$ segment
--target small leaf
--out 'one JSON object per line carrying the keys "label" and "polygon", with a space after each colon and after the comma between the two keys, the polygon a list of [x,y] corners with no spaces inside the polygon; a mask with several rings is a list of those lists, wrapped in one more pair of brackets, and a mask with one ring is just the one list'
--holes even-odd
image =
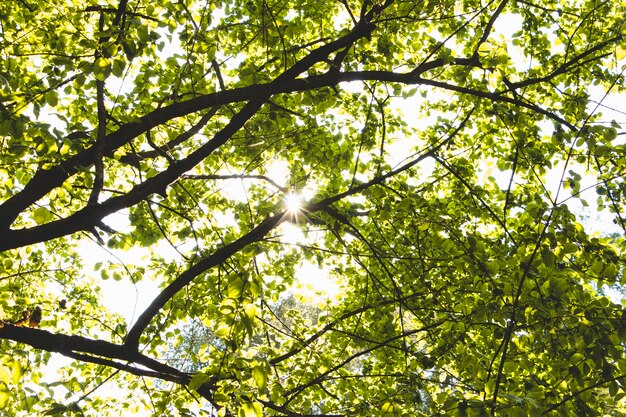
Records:
{"label": "small leaf", "polygon": [[594,273],[599,275],[602,272],[604,265],[601,260],[596,259],[592,264],[591,269]]}
{"label": "small leaf", "polygon": [[262,407],[260,403],[256,402],[244,402],[238,412],[239,417],[262,417]]}
{"label": "small leaf", "polygon": [[215,335],[219,337],[224,337],[228,335],[230,331],[230,326],[227,325],[223,323],[218,326],[218,328],[214,331]]}
{"label": "small leaf", "polygon": [[75,402],[73,403],[71,403],[67,408],[68,410],[73,412],[82,414],[82,410],[80,406]]}
{"label": "small leaf", "polygon": [[58,104],[58,93],[55,91],[48,91],[44,96],[44,98],[47,104],[54,107]]}
{"label": "small leaf", "polygon": [[252,321],[255,319],[257,310],[255,305],[251,303],[246,303],[244,306],[244,311],[247,317]]}
{"label": "small leaf", "polygon": [[193,376],[188,385],[189,389],[193,391],[196,390],[205,383],[209,381],[210,377],[206,374],[204,373],[198,373]]}
{"label": "small leaf", "polygon": [[241,322],[243,325],[249,337],[252,337],[253,333],[252,319],[251,321],[247,316],[243,316]]}
{"label": "small leaf", "polygon": [[62,404],[56,403],[44,414],[47,415],[62,415],[67,411],[67,407]]}
{"label": "small leaf", "polygon": [[261,417],[263,415],[263,411],[262,406],[259,402],[253,402],[252,405],[255,413],[257,417]]}
{"label": "small leaf", "polygon": [[120,79],[123,75],[125,67],[125,63],[123,60],[119,59],[115,59],[113,62],[112,69],[112,74]]}
{"label": "small leaf", "polygon": [[252,369],[252,376],[259,390],[264,391],[267,385],[267,376],[264,367],[260,366],[257,366]]}
{"label": "small leaf", "polygon": [[20,361],[16,360],[13,362],[12,369],[12,380],[13,384],[17,384],[23,374],[23,369]]}
{"label": "small leaf", "polygon": [[7,386],[10,383],[11,379],[11,374],[8,368],[3,366],[0,366],[0,381],[4,382]]}
{"label": "small leaf", "polygon": [[0,409],[4,408],[10,399],[10,391],[0,390]]}
{"label": "small leaf", "polygon": [[381,411],[386,414],[387,413],[393,413],[394,411],[394,407],[392,403],[388,402],[387,402],[383,404],[381,408]]}
{"label": "small leaf", "polygon": [[244,283],[242,279],[236,278],[228,285],[227,293],[229,298],[236,299],[238,299],[241,295],[243,291],[243,289]]}
{"label": "small leaf", "polygon": [[103,81],[110,75],[111,71],[111,64],[109,59],[101,57],[98,57],[94,63],[93,67],[93,71],[95,76],[98,81]]}
{"label": "small leaf", "polygon": [[211,60],[215,59],[217,49],[215,46],[211,46],[207,52],[207,60],[211,61]]}
{"label": "small leaf", "polygon": [[33,213],[33,217],[34,221],[38,224],[43,224],[48,222],[52,220],[52,214],[47,208],[43,207],[38,207],[40,208],[35,209]]}

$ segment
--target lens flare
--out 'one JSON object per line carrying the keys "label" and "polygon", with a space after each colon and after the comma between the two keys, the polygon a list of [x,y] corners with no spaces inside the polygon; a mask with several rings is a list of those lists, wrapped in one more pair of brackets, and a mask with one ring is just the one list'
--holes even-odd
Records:
{"label": "lens flare", "polygon": [[302,202],[300,196],[294,193],[290,193],[285,196],[285,204],[287,209],[290,213],[294,214],[300,211],[302,206]]}

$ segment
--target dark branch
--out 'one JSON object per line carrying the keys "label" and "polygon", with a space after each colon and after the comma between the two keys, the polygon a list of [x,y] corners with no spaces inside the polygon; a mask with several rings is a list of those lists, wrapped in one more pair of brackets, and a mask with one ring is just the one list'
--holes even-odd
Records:
{"label": "dark branch", "polygon": [[[246,101],[258,96],[305,91],[333,86],[341,82],[360,81],[374,81],[429,85],[493,101],[507,103],[533,110],[574,130],[575,127],[555,114],[540,107],[502,94],[477,90],[437,81],[420,78],[421,74],[447,64],[441,58],[420,65],[414,70],[407,73],[396,73],[388,71],[365,71],[323,74],[301,79],[285,80],[281,79],[269,84],[261,84],[209,94],[154,110],[137,121],[126,124],[116,131],[107,135],[103,154],[110,157],[115,150],[128,143],[133,139],[153,128],[170,120],[202,110],[230,103]],[[50,169],[39,169],[21,192],[13,196],[0,205],[0,228],[8,228],[21,212],[76,173],[80,167],[87,167],[94,163],[97,150],[92,146]],[[473,65],[470,59],[456,59],[454,65]]]}
{"label": "dark branch", "polygon": [[227,180],[231,179],[252,180],[260,180],[265,181],[269,183],[281,192],[285,193],[289,192],[287,188],[282,186],[273,180],[269,177],[264,175],[242,174],[220,175],[210,175],[183,175],[180,179],[199,180]]}
{"label": "dark branch", "polygon": [[483,33],[476,46],[474,52],[474,57],[478,57],[478,51],[480,47],[488,38],[491,33],[494,24],[504,9],[509,0],[503,0],[498,6],[495,12],[491,16],[485,28]]}
{"label": "dark branch", "polygon": [[[114,151],[150,129],[175,118],[224,104],[249,100],[255,97],[310,90],[332,86],[342,82],[355,81],[376,81],[428,85],[497,102],[502,102],[529,109],[576,131],[576,127],[556,114],[535,104],[524,101],[517,97],[510,97],[504,92],[488,92],[420,77],[426,72],[447,65],[442,58],[420,64],[416,69],[407,73],[397,73],[386,71],[366,71],[339,73],[329,73],[301,79],[290,79],[287,75],[289,71],[296,72],[305,64],[303,60],[273,82],[268,84],[260,84],[206,95],[155,110],[135,122],[129,123],[107,136],[103,154],[111,156]],[[94,163],[96,156],[96,148],[92,146],[48,170],[40,169],[23,190],[0,205],[0,227],[9,231],[9,227],[21,212],[76,173],[80,167],[87,167]],[[574,58],[547,77],[524,80],[509,86],[514,89],[543,82],[563,72],[577,62],[595,52],[622,39],[623,34],[596,45]],[[359,30],[359,25],[354,32],[345,37],[314,50],[308,57],[314,54],[321,60],[334,51],[345,47],[354,41],[353,37],[365,36],[374,28],[370,26]],[[450,64],[476,66],[475,60],[458,58]],[[32,237],[21,240],[20,246],[35,242]],[[60,236],[58,232],[45,235],[49,238]],[[0,251],[17,246],[0,246]],[[81,226],[81,230],[91,228]]]}
{"label": "dark branch", "polygon": [[[126,339],[125,345],[134,350],[138,348],[140,336],[143,332],[150,322],[166,304],[170,300],[182,289],[200,275],[210,269],[223,263],[230,257],[248,245],[255,242],[261,241],[265,236],[282,222],[288,219],[288,213],[282,212],[266,219],[253,229],[235,241],[217,250],[211,255],[203,259],[188,269],[180,275],[159,294],[139,317],[137,321],[130,330]],[[303,211],[312,213],[327,208],[326,204],[310,204],[302,209]]]}
{"label": "dark branch", "polygon": [[[103,187],[104,181],[104,149],[106,138],[107,112],[104,101],[105,99],[105,81],[97,79],[96,84],[97,116],[98,121],[96,142],[94,147],[95,151],[94,165],[95,171],[94,180],[94,184],[89,197],[87,205],[91,206],[98,203],[98,198]],[[103,30],[103,14],[100,17],[100,30]],[[96,59],[101,58],[98,52]]]}
{"label": "dark branch", "polygon": [[[123,345],[119,345],[104,341],[73,335],[55,334],[48,331],[35,328],[16,326],[3,322],[0,328],[0,339],[10,340],[28,345],[34,348],[50,352],[56,352],[68,357],[83,361],[107,366],[128,372],[135,375],[153,377],[173,382],[185,386],[190,382],[192,375],[159,362]],[[212,385],[216,378],[211,379],[196,391],[212,403]],[[138,364],[148,369],[139,368],[130,365],[132,363]],[[128,364],[121,363],[117,361],[124,361]]]}
{"label": "dark branch", "polygon": [[[135,187],[126,195],[113,198],[97,206],[88,207],[65,219],[38,227],[22,231],[15,237],[19,243],[6,242],[6,246],[0,245],[0,251],[57,237],[60,230],[70,227],[69,233],[88,229],[87,224],[123,208],[137,203],[150,194],[158,192],[163,194],[165,188],[178,177],[199,163],[216,149],[222,145],[252,117],[272,95],[284,91],[284,85],[294,82],[296,77],[337,50],[347,47],[361,38],[368,36],[375,27],[370,24],[361,24],[348,34],[313,51],[275,79],[271,83],[246,89],[248,94],[249,101],[240,112],[234,115],[226,126],[215,134],[213,138],[186,158],[172,165],[165,171]],[[0,206],[0,217],[3,221],[0,226],[8,227],[22,211],[54,188],[60,185],[81,167],[89,166],[97,155],[95,147],[91,147],[49,170],[39,170],[22,191],[8,200]],[[224,103],[215,102],[219,94],[203,96],[210,99],[209,103],[196,99],[156,110],[135,123],[131,123],[108,136],[104,148],[104,154],[109,154],[138,135],[170,119]]]}

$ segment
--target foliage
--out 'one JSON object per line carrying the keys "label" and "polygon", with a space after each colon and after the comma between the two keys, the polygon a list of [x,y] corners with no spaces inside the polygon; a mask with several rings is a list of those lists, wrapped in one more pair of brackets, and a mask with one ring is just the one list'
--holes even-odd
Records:
{"label": "foliage", "polygon": [[[623,306],[603,293],[624,283],[626,162],[622,128],[602,115],[604,100],[624,93],[624,3],[609,1],[339,0],[113,1],[8,0],[0,3],[0,340],[0,404],[4,415],[119,415],[148,413],[161,415],[414,416],[624,416],[626,316]],[[101,289],[118,282],[153,281],[161,290],[133,322],[105,309]],[[293,297],[306,265],[318,265],[315,273],[333,279],[341,286],[337,297]],[[585,219],[587,205],[616,228],[596,231]],[[300,210],[286,211],[285,198],[291,193],[307,196]],[[60,364],[58,353],[72,360]]]}

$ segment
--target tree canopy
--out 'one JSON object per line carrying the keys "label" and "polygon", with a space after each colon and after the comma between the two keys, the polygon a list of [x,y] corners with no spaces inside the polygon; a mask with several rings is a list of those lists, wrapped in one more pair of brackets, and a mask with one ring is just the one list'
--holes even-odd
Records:
{"label": "tree canopy", "polygon": [[[626,152],[617,110],[605,102],[624,93],[625,45],[624,2],[592,0],[561,1],[389,0],[108,0],[84,2],[65,0],[8,0],[0,3],[0,402],[3,415],[81,415],[366,416],[626,416],[626,313],[618,298],[606,294],[624,283]],[[149,281],[160,290],[132,322],[109,310],[101,289],[120,281],[135,284]],[[305,297],[296,290],[303,278],[337,282],[339,290],[324,297]],[[300,208],[286,205],[292,197],[301,198]],[[611,228],[594,226],[594,215]]]}

